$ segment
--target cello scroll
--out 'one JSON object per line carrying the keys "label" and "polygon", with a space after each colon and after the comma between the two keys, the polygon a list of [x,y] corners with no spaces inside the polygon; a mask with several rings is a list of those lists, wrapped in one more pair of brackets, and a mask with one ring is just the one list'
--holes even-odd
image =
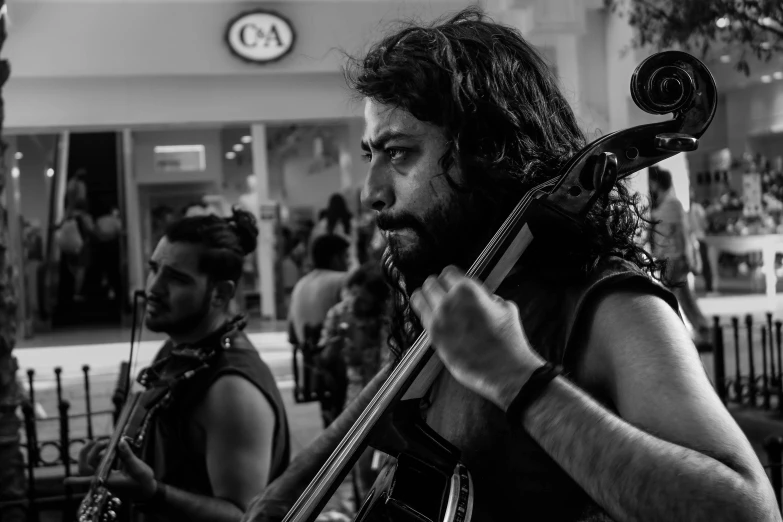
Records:
{"label": "cello scroll", "polygon": [[678,51],[665,51],[648,57],[636,69],[630,81],[631,96],[638,107],[648,113],[658,115],[673,113],[674,119],[642,125],[608,134],[591,143],[571,159],[557,176],[557,183],[541,204],[557,209],[557,213],[569,217],[573,223],[579,222],[602,192],[613,187],[616,181],[684,151],[696,150],[699,139],[713,120],[717,106],[717,88],[711,73],[701,61],[686,53]]}

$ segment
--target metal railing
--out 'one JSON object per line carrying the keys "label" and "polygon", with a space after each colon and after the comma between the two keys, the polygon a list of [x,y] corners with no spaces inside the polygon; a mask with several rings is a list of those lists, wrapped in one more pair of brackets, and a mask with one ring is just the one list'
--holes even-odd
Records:
{"label": "metal railing", "polygon": [[[82,495],[63,485],[63,479],[73,474],[72,465],[78,464],[74,456],[85,442],[96,438],[95,419],[101,416],[110,416],[113,426],[121,410],[127,382],[127,362],[122,362],[111,399],[113,408],[94,411],[90,366],[82,366],[82,386],[84,393],[84,412],[71,413],[71,404],[64,396],[62,371],[59,367],[54,369],[54,376],[58,416],[51,418],[37,419],[35,410],[36,398],[36,374],[32,369],[27,372],[29,400],[22,403],[25,436],[22,445],[28,485],[27,498],[22,501],[0,502],[0,513],[6,508],[21,502],[26,505],[29,521],[38,522],[43,509],[61,511],[63,522],[72,521]],[[752,316],[724,318],[713,317],[714,386],[719,397],[726,404],[733,403],[765,411],[773,418],[783,420],[783,321],[774,319],[769,312],[761,322],[756,322]],[[764,446],[768,462],[766,468],[780,506],[783,489],[783,424],[780,435],[772,434],[765,439]],[[58,423],[57,436],[40,438],[40,427],[53,422]],[[84,436],[72,436],[72,421],[82,420],[86,423]],[[59,470],[59,473],[44,473],[44,470]]]}
{"label": "metal railing", "polygon": [[[783,322],[779,320],[773,321],[772,313],[766,313],[766,322],[755,324],[753,316],[747,315],[741,325],[739,317],[731,317],[729,324],[722,324],[722,319],[717,316],[713,318],[714,383],[717,394],[725,404],[732,402],[769,411],[773,411],[776,417],[783,419],[783,366],[781,356]],[[726,361],[727,355],[734,365],[727,376]],[[753,334],[758,332],[759,336]]]}
{"label": "metal railing", "polygon": [[[58,367],[54,369],[55,399],[58,415],[50,418],[36,418],[36,373],[32,370],[27,370],[28,398],[22,404],[24,435],[21,445],[26,469],[27,498],[15,501],[0,502],[0,512],[15,505],[24,504],[29,522],[41,521],[41,513],[45,511],[60,512],[62,522],[75,521],[75,513],[83,493],[77,493],[63,483],[63,479],[73,474],[72,466],[79,463],[74,456],[90,440],[101,440],[109,436],[95,436],[95,421],[102,416],[110,416],[113,427],[121,410],[124,395],[127,363],[123,362],[120,367],[119,377],[116,381],[111,400],[113,408],[94,411],[89,364],[82,367],[82,382],[85,410],[81,413],[71,413],[71,402],[64,397],[62,369]],[[72,421],[83,420],[86,424],[86,436],[73,436]],[[40,428],[54,422],[58,424],[55,437],[48,435],[41,436]]]}

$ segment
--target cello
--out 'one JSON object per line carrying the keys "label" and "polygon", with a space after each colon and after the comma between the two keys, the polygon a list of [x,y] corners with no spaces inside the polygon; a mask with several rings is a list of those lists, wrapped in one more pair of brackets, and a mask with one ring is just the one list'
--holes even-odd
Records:
{"label": "cello", "polygon": [[[598,200],[609,193],[621,179],[679,153],[696,150],[700,138],[712,122],[717,106],[717,88],[711,73],[701,61],[684,52],[666,51],[650,56],[637,67],[631,78],[632,100],[645,112],[656,115],[673,114],[673,119],[639,126],[606,135],[589,144],[571,158],[555,176],[533,188],[522,198],[466,274],[494,292],[536,237],[543,238],[555,231],[559,237],[578,238],[586,215]],[[313,522],[356,462],[366,445],[373,446],[395,457],[395,461],[383,470],[355,518],[360,521],[470,522],[472,513],[473,487],[469,470],[461,463],[459,451],[427,426],[418,414],[419,400],[443,369],[425,330],[403,354],[346,434],[284,517],[283,522]],[[345,424],[358,405],[345,414]]]}

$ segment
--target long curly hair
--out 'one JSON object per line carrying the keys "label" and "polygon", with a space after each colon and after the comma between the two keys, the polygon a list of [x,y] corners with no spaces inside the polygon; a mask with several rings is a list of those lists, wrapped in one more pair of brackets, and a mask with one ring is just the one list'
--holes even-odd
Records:
{"label": "long curly hair", "polygon": [[[438,163],[453,190],[469,193],[485,203],[482,208],[498,209],[494,216],[487,216],[488,226],[499,226],[523,196],[533,187],[555,176],[563,165],[587,143],[570,106],[558,87],[556,78],[536,50],[515,29],[490,21],[480,8],[470,7],[449,18],[426,25],[410,22],[372,46],[362,58],[349,57],[344,73],[348,84],[358,96],[407,111],[417,119],[440,127],[445,133],[448,147]],[[587,217],[580,246],[559,248],[556,260],[544,255],[525,256],[540,261],[534,269],[557,275],[560,280],[589,273],[603,255],[619,256],[653,275],[662,267],[635,240],[647,219],[638,194],[633,195],[619,182],[608,196],[595,205]],[[410,292],[387,247],[382,260],[383,270],[394,291],[394,308],[390,346],[398,356],[421,333],[421,326],[409,303]],[[464,183],[458,185],[448,174],[455,165],[463,172]]]}

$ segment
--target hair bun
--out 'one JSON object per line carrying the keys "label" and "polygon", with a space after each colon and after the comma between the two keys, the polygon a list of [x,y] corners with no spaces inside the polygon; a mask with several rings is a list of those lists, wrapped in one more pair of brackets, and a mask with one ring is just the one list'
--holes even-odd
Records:
{"label": "hair bun", "polygon": [[237,235],[240,246],[245,256],[255,251],[257,246],[257,238],[259,231],[255,217],[249,212],[236,206],[232,210],[232,216],[226,220],[233,227]]}

